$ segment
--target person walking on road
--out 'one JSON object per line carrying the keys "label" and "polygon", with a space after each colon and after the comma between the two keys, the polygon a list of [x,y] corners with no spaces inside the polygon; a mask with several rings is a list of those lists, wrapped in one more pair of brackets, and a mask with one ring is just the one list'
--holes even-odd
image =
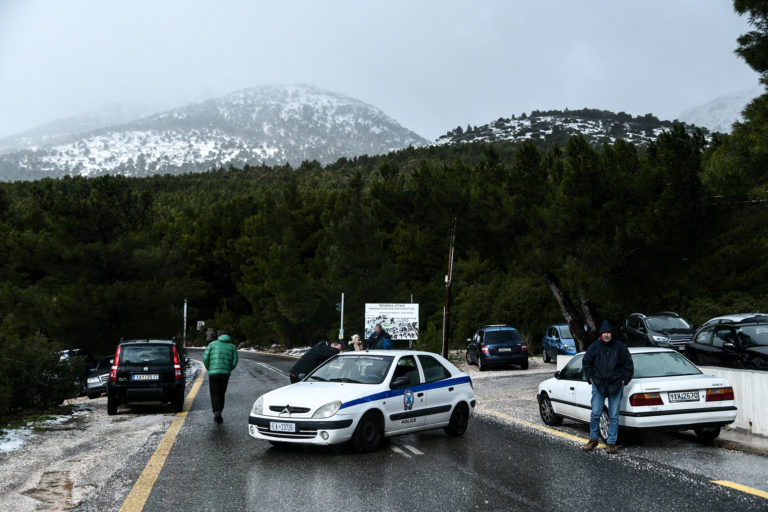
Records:
{"label": "person walking on road", "polygon": [[623,394],[623,388],[632,380],[634,369],[631,355],[626,345],[612,336],[612,327],[610,322],[606,320],[601,325],[599,338],[589,346],[582,360],[582,365],[584,377],[592,386],[592,391],[590,425],[590,439],[581,449],[585,451],[592,451],[598,444],[599,427],[600,417],[603,411],[606,397],[608,401],[609,424],[606,453],[615,453],[618,434],[620,406]]}
{"label": "person walking on road", "polygon": [[366,341],[366,349],[371,350],[385,348],[382,346],[384,338],[391,340],[390,335],[382,328],[381,324],[376,324],[373,332],[370,337]]}
{"label": "person walking on road", "polygon": [[237,365],[238,361],[238,356],[236,347],[231,342],[231,338],[226,334],[221,334],[218,339],[210,343],[206,348],[203,357],[203,362],[209,374],[209,386],[210,396],[214,417],[214,421],[219,424],[223,423],[222,411],[224,407],[226,390],[227,390],[230,374]]}
{"label": "person walking on road", "polygon": [[300,381],[299,376],[303,374],[306,375],[328,359],[341,352],[342,346],[341,341],[333,341],[330,345],[325,341],[321,341],[314,346],[299,359],[290,370],[289,374],[290,380],[292,384]]}

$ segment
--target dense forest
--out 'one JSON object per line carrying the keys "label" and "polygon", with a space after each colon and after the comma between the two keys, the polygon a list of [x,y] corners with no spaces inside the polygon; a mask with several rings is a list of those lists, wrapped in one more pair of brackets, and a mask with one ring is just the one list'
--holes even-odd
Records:
{"label": "dense forest", "polygon": [[[455,219],[456,237],[451,342],[454,348],[483,323],[507,322],[517,326],[536,352],[546,325],[568,319],[583,348],[594,336],[595,323],[606,317],[618,325],[628,313],[674,310],[696,323],[725,312],[768,310],[768,195],[768,95],[751,102],[731,135],[707,139],[676,124],[642,150],[622,140],[596,148],[579,136],[570,138],[565,145],[517,144],[461,144],[405,150],[382,156],[343,159],[326,166],[307,161],[298,167],[248,167],[177,176],[69,178],[0,184],[0,413],[27,405],[47,383],[36,377],[58,362],[53,350],[78,346],[98,355],[111,352],[121,337],[180,335],[182,328],[182,303],[189,300],[191,322],[229,331],[236,341],[258,346],[275,342],[297,345],[336,335],[339,325],[336,303],[341,292],[346,293],[345,332],[361,332],[365,302],[417,302],[421,304],[420,347],[436,351],[440,343],[449,237]],[[739,52],[758,72],[768,73],[768,33],[754,32],[739,40]],[[735,8],[756,18],[755,26],[767,27],[768,14],[737,0]]]}

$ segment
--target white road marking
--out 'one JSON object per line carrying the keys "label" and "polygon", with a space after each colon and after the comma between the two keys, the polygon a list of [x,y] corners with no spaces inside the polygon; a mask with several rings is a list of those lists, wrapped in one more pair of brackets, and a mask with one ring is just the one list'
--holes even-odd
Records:
{"label": "white road marking", "polygon": [[289,373],[262,362],[254,361],[254,363],[261,366],[281,374],[282,375],[286,377]]}
{"label": "white road marking", "polygon": [[407,458],[411,458],[411,455],[410,455],[403,450],[397,446],[392,446],[391,448],[393,452],[397,453]]}
{"label": "white road marking", "polygon": [[407,444],[403,446],[411,452],[416,455],[424,455],[424,453],[412,445],[408,444]]}

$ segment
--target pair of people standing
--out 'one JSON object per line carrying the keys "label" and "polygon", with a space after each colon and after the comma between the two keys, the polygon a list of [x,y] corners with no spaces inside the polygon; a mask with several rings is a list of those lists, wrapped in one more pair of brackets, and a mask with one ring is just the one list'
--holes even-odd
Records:
{"label": "pair of people standing", "polygon": [[214,417],[214,421],[219,424],[223,423],[222,413],[224,406],[226,392],[230,375],[238,363],[238,356],[236,347],[232,344],[231,339],[227,334],[221,334],[218,339],[212,342],[207,346],[203,356],[203,363],[209,374],[209,386],[210,396]]}

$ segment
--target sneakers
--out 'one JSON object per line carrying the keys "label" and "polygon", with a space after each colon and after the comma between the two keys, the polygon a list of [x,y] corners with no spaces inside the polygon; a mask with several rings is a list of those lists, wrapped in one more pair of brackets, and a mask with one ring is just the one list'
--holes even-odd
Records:
{"label": "sneakers", "polygon": [[221,414],[221,412],[215,412],[214,415],[214,421],[218,424],[222,424],[223,422],[223,418]]}
{"label": "sneakers", "polygon": [[598,441],[595,439],[591,439],[585,444],[580,448],[584,451],[591,452],[598,445]]}
{"label": "sneakers", "polygon": [[608,443],[606,447],[606,453],[610,454],[614,454],[617,452],[617,448],[615,444],[611,443]]}

